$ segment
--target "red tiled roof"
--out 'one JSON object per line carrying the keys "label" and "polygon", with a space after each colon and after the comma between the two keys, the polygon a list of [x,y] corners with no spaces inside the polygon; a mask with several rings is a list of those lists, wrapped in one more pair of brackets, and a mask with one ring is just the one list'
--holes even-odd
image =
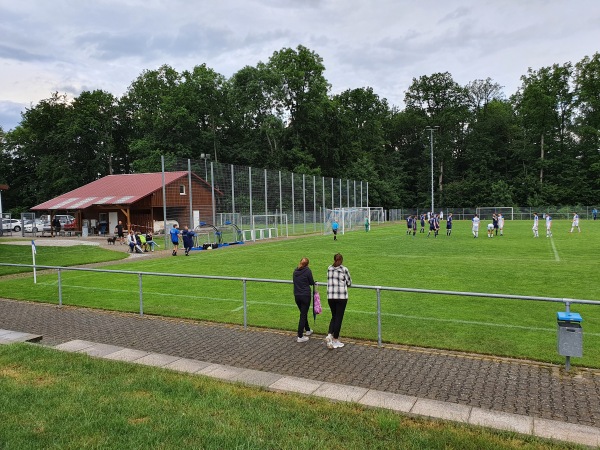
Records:
{"label": "red tiled roof", "polygon": [[[130,205],[162,188],[162,172],[154,173],[111,175],[107,176],[33,207],[32,210],[65,210],[84,209],[93,205]],[[177,172],[165,172],[165,186],[183,177],[187,178],[188,172],[184,171]]]}

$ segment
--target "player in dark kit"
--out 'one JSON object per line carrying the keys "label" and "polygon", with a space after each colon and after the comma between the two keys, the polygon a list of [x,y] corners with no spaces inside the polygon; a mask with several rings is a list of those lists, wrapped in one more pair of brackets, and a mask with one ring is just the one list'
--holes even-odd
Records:
{"label": "player in dark kit", "polygon": [[452,231],[452,223],[453,219],[452,217],[452,213],[449,213],[447,218],[447,222],[446,226],[447,230],[447,236],[450,236]]}

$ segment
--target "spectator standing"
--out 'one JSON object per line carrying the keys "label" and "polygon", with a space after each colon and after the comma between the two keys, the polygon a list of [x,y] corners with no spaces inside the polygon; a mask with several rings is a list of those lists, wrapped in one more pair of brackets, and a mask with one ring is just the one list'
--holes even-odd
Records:
{"label": "spectator standing", "polygon": [[60,232],[61,226],[60,220],[55,216],[52,221],[52,226],[56,235],[57,236],[58,236]]}
{"label": "spectator standing", "polygon": [[598,212],[596,208],[595,208],[592,210],[593,220],[596,220],[597,218],[597,216]]}
{"label": "spectator standing", "polygon": [[581,230],[579,226],[579,215],[576,213],[575,212],[573,218],[572,222],[572,226],[570,232],[571,233],[573,232],[574,228],[577,228],[580,233],[581,231]]}
{"label": "spectator standing", "polygon": [[308,313],[311,301],[311,288],[315,283],[311,269],[309,267],[309,259],[304,256],[300,261],[293,273],[293,285],[295,301],[300,312],[300,314],[297,331],[297,342],[301,343],[309,340],[309,336],[314,333],[310,328],[308,320]]}
{"label": "spectator standing", "polygon": [[115,233],[118,238],[121,245],[124,243],[124,233],[122,221],[119,220],[118,223],[115,228]]}
{"label": "spectator standing", "polygon": [[174,224],[172,228],[171,228],[169,232],[171,240],[173,247],[172,256],[177,256],[178,247],[179,245],[179,235],[181,234],[177,224]]}
{"label": "spectator standing", "polygon": [[351,286],[351,278],[348,269],[342,265],[343,261],[343,257],[340,253],[336,253],[333,264],[329,266],[328,271],[327,291],[328,301],[332,316],[329,326],[328,334],[325,340],[326,344],[329,349],[334,349],[344,347],[343,343],[339,341],[339,336],[348,299],[348,287]]}
{"label": "spectator standing", "polygon": [[193,248],[194,244],[194,240],[193,239],[195,235],[195,233],[186,226],[185,226],[183,231],[182,234],[183,243],[185,252],[185,256],[189,256],[189,251]]}

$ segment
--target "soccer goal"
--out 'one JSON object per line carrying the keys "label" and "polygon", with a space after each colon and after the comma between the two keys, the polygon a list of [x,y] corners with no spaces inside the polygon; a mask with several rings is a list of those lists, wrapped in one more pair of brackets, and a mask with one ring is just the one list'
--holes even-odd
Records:
{"label": "soccer goal", "polygon": [[476,209],[476,212],[481,219],[491,219],[493,214],[501,214],[507,220],[514,220],[513,213],[513,207],[480,207]]}
{"label": "soccer goal", "polygon": [[365,219],[369,217],[369,224],[382,223],[385,219],[384,212],[382,207],[358,207],[354,208],[345,208],[325,209],[324,216],[324,225],[323,234],[332,234],[331,225],[335,219],[339,226],[339,233],[343,234],[348,231],[359,230],[364,229]]}
{"label": "soccer goal", "polygon": [[243,227],[242,232],[244,241],[254,241],[258,240],[276,238],[280,236],[289,236],[288,221],[287,214],[264,214],[262,215],[252,215],[250,218],[250,223],[249,228]]}

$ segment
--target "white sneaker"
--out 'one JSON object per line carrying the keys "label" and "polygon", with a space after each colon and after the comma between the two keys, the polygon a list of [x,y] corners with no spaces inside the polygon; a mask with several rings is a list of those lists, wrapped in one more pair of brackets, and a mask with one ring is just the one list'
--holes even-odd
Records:
{"label": "white sneaker", "polygon": [[333,336],[330,334],[329,333],[325,339],[326,344],[328,349],[333,349]]}
{"label": "white sneaker", "polygon": [[307,336],[311,336],[313,334],[313,330],[307,330],[309,331],[305,331],[304,335]]}
{"label": "white sneaker", "polygon": [[298,343],[306,342],[310,339],[309,338],[308,336],[304,336],[302,337],[298,337],[297,340]]}
{"label": "white sneaker", "polygon": [[334,340],[332,344],[334,349],[336,348],[340,348],[344,347],[344,344],[338,340]]}

